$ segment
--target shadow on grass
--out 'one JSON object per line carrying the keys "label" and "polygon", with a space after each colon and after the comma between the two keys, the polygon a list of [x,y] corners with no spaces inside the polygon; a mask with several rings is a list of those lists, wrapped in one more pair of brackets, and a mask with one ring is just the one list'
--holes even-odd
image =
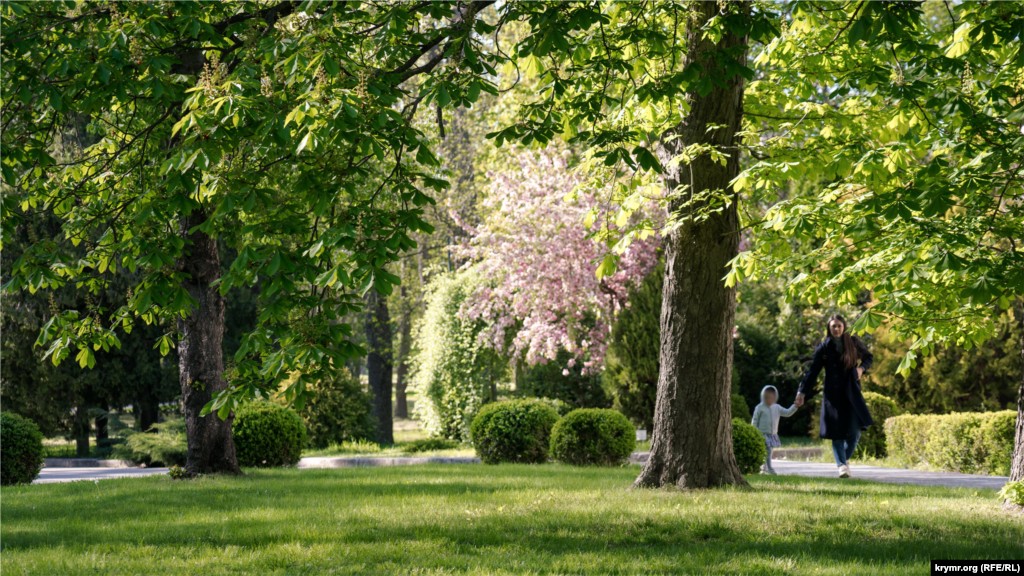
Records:
{"label": "shadow on grass", "polygon": [[[123,549],[140,544],[171,549],[240,546],[266,550],[293,544],[372,550],[401,550],[411,563],[436,564],[438,553],[462,563],[487,564],[511,549],[528,558],[599,555],[613,564],[650,556],[673,562],[692,557],[722,561],[741,556],[801,558],[811,562],[898,563],[920,565],[930,558],[1010,558],[1022,556],[1021,521],[987,513],[933,513],[920,506],[892,512],[879,508],[878,502],[928,498],[934,508],[953,507],[971,491],[814,478],[752,479],[752,490],[727,489],[691,492],[625,491],[635,471],[518,466],[433,467],[302,471],[262,470],[239,478],[218,477],[178,483],[162,478],[68,485],[41,491],[31,486],[3,494],[3,551],[17,553],[49,548],[87,551],[92,548]],[[867,509],[848,504],[861,498],[872,500]]]}

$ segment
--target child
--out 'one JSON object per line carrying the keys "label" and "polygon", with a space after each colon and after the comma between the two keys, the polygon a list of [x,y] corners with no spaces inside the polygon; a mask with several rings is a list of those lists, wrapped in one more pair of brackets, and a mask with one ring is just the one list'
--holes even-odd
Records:
{"label": "child", "polygon": [[780,416],[790,417],[798,408],[794,405],[787,409],[776,404],[777,390],[774,386],[768,385],[761,390],[761,403],[756,406],[753,415],[751,424],[757,428],[764,436],[767,449],[766,464],[762,467],[762,471],[772,475],[777,474],[772,467],[772,456],[773,448],[781,446],[777,433]]}

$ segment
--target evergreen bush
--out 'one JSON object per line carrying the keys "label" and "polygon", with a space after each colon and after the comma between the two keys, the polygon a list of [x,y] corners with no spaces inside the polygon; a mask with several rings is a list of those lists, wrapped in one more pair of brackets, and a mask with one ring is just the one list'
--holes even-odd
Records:
{"label": "evergreen bush", "polygon": [[547,461],[552,428],[559,418],[557,412],[549,406],[537,400],[521,399],[488,404],[480,409],[471,426],[471,437],[477,453],[484,463],[495,464],[504,462],[543,463]]}
{"label": "evergreen bush", "polygon": [[261,467],[290,466],[297,463],[307,442],[307,433],[302,420],[294,410],[268,401],[253,401],[244,404],[236,411],[232,431],[239,466]]}
{"label": "evergreen bush", "polygon": [[733,451],[742,474],[752,474],[759,470],[761,465],[765,463],[767,452],[764,436],[752,425],[747,421],[734,418],[732,422]]}
{"label": "evergreen bush", "polygon": [[554,425],[551,437],[550,453],[553,458],[566,464],[615,466],[625,463],[635,448],[635,428],[624,415],[615,410],[594,408],[595,409],[578,409],[568,413]]}
{"label": "evergreen bush", "polygon": [[37,477],[43,465],[43,437],[37,425],[29,419],[10,412],[0,412],[0,485],[29,484]]}

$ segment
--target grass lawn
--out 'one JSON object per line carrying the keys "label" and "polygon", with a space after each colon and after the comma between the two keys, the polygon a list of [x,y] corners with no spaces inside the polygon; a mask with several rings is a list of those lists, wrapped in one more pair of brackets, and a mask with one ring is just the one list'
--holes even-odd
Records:
{"label": "grass lawn", "polygon": [[280,469],[250,472],[242,477],[207,477],[192,481],[172,481],[167,476],[3,488],[0,567],[5,576],[56,574],[157,574],[162,575],[275,574],[927,574],[931,558],[1024,558],[1024,516],[1003,512],[993,492],[787,477],[749,477],[752,488],[703,491],[626,491],[639,468],[585,469],[554,465],[478,465],[309,470]]}

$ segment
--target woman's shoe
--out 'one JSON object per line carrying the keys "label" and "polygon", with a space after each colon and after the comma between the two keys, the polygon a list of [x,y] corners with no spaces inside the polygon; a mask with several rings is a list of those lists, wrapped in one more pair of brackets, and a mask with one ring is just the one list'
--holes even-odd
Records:
{"label": "woman's shoe", "polygon": [[849,478],[850,476],[849,466],[845,464],[839,466],[838,474],[839,478]]}

